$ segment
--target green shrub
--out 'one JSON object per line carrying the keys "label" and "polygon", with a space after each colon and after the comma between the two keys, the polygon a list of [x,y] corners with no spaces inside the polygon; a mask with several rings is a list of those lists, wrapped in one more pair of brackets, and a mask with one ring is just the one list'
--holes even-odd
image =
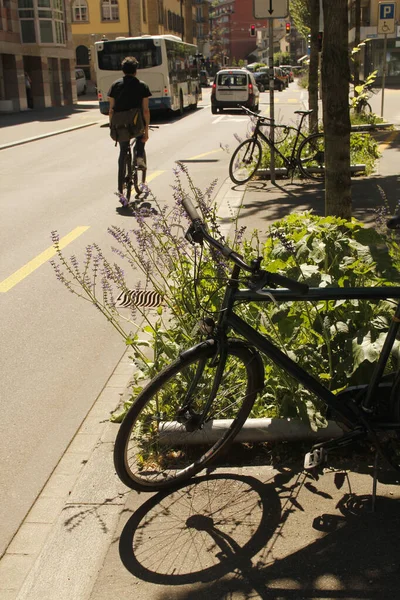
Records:
{"label": "green shrub", "polygon": [[[181,348],[188,348],[201,338],[196,324],[205,316],[218,316],[223,292],[230,267],[223,258],[207,247],[192,246],[186,242],[183,235],[189,225],[181,205],[182,198],[191,197],[193,203],[199,207],[212,235],[220,238],[215,207],[212,200],[215,181],[204,193],[195,185],[182,164],[176,171],[174,190],[175,205],[171,208],[161,205],[153,198],[155,210],[136,213],[136,227],[129,231],[112,225],[109,230],[112,237],[115,260],[110,258],[95,244],[88,246],[82,262],[74,256],[67,260],[59,248],[58,235],[53,232],[53,241],[59,257],[59,263],[53,263],[58,279],[72,292],[93,304],[119,332],[132,350],[132,359],[136,366],[132,391],[132,400],[146,382],[177,356]],[[237,309],[257,330],[273,338],[281,349],[312,373],[329,389],[337,391],[346,385],[364,381],[376,357],[389,322],[390,306],[388,302],[372,303],[364,301],[331,301],[315,303],[284,303],[264,302],[239,305]],[[361,224],[331,217],[321,218],[308,213],[301,215],[292,214],[270,226],[268,240],[261,246],[257,230],[246,240],[242,240],[244,229],[236,229],[234,239],[227,241],[231,246],[241,251],[247,260],[262,254],[264,268],[274,272],[282,272],[318,287],[338,285],[342,287],[387,284],[397,276],[382,237],[373,230],[364,228]],[[266,385],[252,412],[252,417],[300,417],[316,428],[324,424],[324,415],[317,400],[267,360],[265,364]],[[129,310],[119,308],[116,299],[120,293],[128,294],[133,287],[137,292],[144,289],[158,291],[164,302],[154,311],[133,304]],[[131,400],[115,418],[120,421]],[[138,273],[142,273],[143,285],[136,284]],[[126,274],[122,271],[121,262],[125,263]]]}

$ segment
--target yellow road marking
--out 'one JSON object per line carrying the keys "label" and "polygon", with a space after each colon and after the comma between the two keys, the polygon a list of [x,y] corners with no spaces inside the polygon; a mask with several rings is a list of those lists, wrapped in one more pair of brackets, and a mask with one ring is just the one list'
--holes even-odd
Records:
{"label": "yellow road marking", "polygon": [[[56,249],[52,246],[44,251],[0,283],[0,292],[3,293],[8,291],[37,269],[51,258],[56,255]],[[89,226],[79,226],[73,230],[68,234],[60,239],[59,246],[61,250],[89,229]]]}
{"label": "yellow road marking", "polygon": [[295,104],[299,103],[299,100],[295,98],[290,98],[286,101],[289,103],[297,103]]}
{"label": "yellow road marking", "polygon": [[396,137],[398,133],[398,131],[397,130],[393,130],[388,136],[385,141],[380,144],[379,143],[378,150],[381,152],[387,148],[390,144]]}
{"label": "yellow road marking", "polygon": [[164,170],[158,170],[160,171],[156,171],[152,172],[149,176],[146,176],[146,184],[153,180],[154,179],[158,176],[165,172]]}
{"label": "yellow road marking", "polygon": [[223,150],[220,148],[215,150],[214,150],[201,154],[191,157],[188,159],[186,160],[192,160],[201,158],[210,154],[217,153],[217,152],[221,152]]}

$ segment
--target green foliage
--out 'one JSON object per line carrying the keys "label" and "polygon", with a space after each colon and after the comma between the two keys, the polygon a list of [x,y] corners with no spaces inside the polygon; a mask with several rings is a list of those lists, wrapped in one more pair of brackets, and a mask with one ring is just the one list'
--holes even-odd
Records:
{"label": "green foliage", "polygon": [[[52,234],[59,261],[53,264],[58,278],[71,292],[92,303],[118,331],[132,350],[131,356],[136,368],[132,386],[132,398],[113,419],[119,421],[144,384],[177,356],[182,348],[188,348],[203,336],[196,325],[203,316],[218,315],[230,265],[208,247],[192,246],[183,238],[189,224],[181,206],[182,198],[189,197],[201,212],[213,237],[220,237],[216,208],[212,200],[215,182],[204,192],[196,187],[183,164],[179,166],[173,191],[176,203],[171,209],[152,198],[156,210],[136,213],[136,225],[128,231],[118,226],[110,226],[115,260],[110,258],[95,244],[88,246],[82,262],[73,256],[68,261],[61,252],[57,233]],[[383,333],[387,330],[391,309],[388,302],[374,303],[356,300],[312,303],[263,302],[237,306],[239,313],[260,332],[272,338],[281,350],[312,373],[329,389],[336,391],[348,384],[364,382],[382,345]],[[399,277],[393,266],[393,255],[389,254],[380,234],[357,223],[330,217],[322,218],[306,213],[289,215],[272,226],[266,242],[261,245],[258,230],[243,242],[243,229],[235,230],[235,237],[227,243],[242,253],[247,260],[262,255],[264,266],[273,272],[281,272],[317,287],[336,286],[383,285]],[[324,414],[317,400],[273,364],[265,362],[266,387],[253,408],[252,417],[300,417],[317,429],[325,423]],[[133,305],[128,309],[119,308],[116,298],[122,293],[127,294],[141,274],[144,284],[136,284],[136,292],[145,289],[158,292],[164,301],[156,310]],[[120,266],[125,262],[125,275]]]}
{"label": "green foliage", "polygon": [[372,136],[367,133],[351,133],[350,138],[350,156],[351,164],[365,164],[366,168],[365,173],[367,175],[371,174],[374,168],[377,159],[381,156],[378,143]]}
{"label": "green foliage", "polygon": [[278,52],[273,54],[273,60],[274,66],[277,66],[291,63],[291,56],[289,52]]}
{"label": "green foliage", "polygon": [[310,25],[311,27],[310,19],[309,0],[289,0],[289,11],[296,28],[305,40],[307,36],[310,31]]}
{"label": "green foliage", "polygon": [[[376,303],[358,300],[350,301],[339,300],[314,303],[304,302],[272,304],[261,304],[253,309],[254,319],[258,330],[274,339],[291,358],[319,379],[323,385],[334,391],[339,391],[347,385],[354,385],[368,381],[372,363],[376,361],[394,309],[387,301]],[[375,230],[364,228],[361,224],[332,217],[321,218],[307,213],[302,215],[292,214],[271,226],[270,235],[263,249],[263,264],[268,265],[268,270],[281,273],[306,282],[315,287],[345,287],[385,285],[389,281],[399,279],[382,238]],[[266,384],[265,392],[258,402],[256,409],[263,415],[271,409],[280,416],[299,417],[309,421],[313,427],[318,427],[323,421],[322,405],[305,390],[273,365],[267,364],[266,369]],[[252,243],[246,243],[246,258],[253,256]],[[397,369],[397,360],[393,359],[392,367]],[[398,352],[398,341],[394,348]]]}

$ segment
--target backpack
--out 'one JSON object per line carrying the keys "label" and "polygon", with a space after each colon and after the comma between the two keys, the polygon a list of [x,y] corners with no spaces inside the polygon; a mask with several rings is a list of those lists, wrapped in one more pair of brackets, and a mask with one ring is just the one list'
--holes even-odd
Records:
{"label": "backpack", "polygon": [[142,115],[141,108],[133,108],[126,111],[114,112],[113,113],[110,124],[110,137],[116,142],[123,142],[139,136],[144,132],[145,128]]}

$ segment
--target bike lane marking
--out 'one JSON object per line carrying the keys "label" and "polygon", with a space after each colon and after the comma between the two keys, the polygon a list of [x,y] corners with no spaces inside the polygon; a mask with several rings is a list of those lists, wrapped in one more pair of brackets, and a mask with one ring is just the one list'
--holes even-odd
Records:
{"label": "bike lane marking", "polygon": [[[51,246],[23,266],[7,278],[0,282],[0,293],[4,293],[8,291],[57,254],[54,246]],[[90,226],[79,226],[60,239],[58,248],[63,249],[90,228]]]}
{"label": "bike lane marking", "polygon": [[151,182],[153,179],[166,172],[163,170],[153,171],[149,176],[146,176],[146,184]]}
{"label": "bike lane marking", "polygon": [[222,148],[217,148],[219,149],[212,150],[189,158],[186,160],[193,160],[201,158],[208,155],[222,151]]}
{"label": "bike lane marking", "polygon": [[399,131],[397,130],[393,130],[393,131],[389,133],[387,137],[383,142],[379,144],[378,149],[381,152],[389,147],[392,141],[396,138],[399,133]]}

